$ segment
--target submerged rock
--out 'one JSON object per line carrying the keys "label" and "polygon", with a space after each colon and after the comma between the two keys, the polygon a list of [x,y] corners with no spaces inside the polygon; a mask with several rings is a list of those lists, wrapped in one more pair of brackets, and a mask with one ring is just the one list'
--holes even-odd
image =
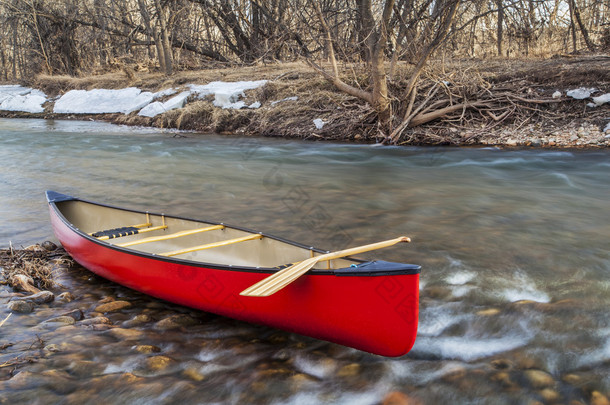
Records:
{"label": "submerged rock", "polygon": [[8,309],[14,312],[21,313],[30,313],[34,310],[35,304],[29,301],[19,300],[13,300],[15,301],[10,301],[7,305]]}
{"label": "submerged rock", "polygon": [[95,310],[97,312],[104,313],[118,311],[132,306],[133,305],[129,302],[125,301],[119,301],[113,301],[106,303],[104,303],[96,307]]}
{"label": "submerged rock", "polygon": [[159,355],[158,356],[154,356],[147,359],[146,363],[148,368],[153,371],[160,371],[165,369],[174,361],[170,358],[165,356]]}
{"label": "submerged rock", "polygon": [[29,296],[23,297],[16,297],[11,300],[14,301],[28,301],[34,304],[39,305],[48,303],[52,302],[55,298],[55,296],[52,292],[48,291],[39,291],[39,292]]}
{"label": "submerged rock", "polygon": [[153,345],[137,345],[136,347],[135,345],[135,350],[141,353],[147,354],[160,352],[162,350],[158,347]]}
{"label": "submerged rock", "polygon": [[524,374],[526,378],[529,382],[534,388],[546,388],[554,385],[555,381],[553,377],[548,373],[541,370],[531,369],[525,371]]}
{"label": "submerged rock", "polygon": [[66,303],[73,301],[75,298],[75,296],[69,292],[64,292],[60,294],[59,294],[56,299],[58,301]]}
{"label": "submerged rock", "polygon": [[163,319],[155,324],[153,328],[160,330],[167,330],[196,325],[198,322],[197,320],[187,315],[181,314],[176,315],[172,315],[168,317]]}
{"label": "submerged rock", "polygon": [[144,334],[144,332],[139,330],[127,329],[119,328],[115,328],[108,331],[112,336],[120,340],[133,340],[141,338]]}

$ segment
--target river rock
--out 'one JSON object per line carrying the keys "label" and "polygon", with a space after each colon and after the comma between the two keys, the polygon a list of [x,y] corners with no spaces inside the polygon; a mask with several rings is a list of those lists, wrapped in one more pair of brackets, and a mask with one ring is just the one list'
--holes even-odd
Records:
{"label": "river rock", "polygon": [[139,314],[134,317],[133,318],[122,323],[123,326],[127,328],[137,326],[145,323],[150,322],[153,320],[149,315],[145,314]]}
{"label": "river rock", "polygon": [[53,251],[57,249],[57,245],[54,243],[50,241],[44,241],[41,245],[41,247],[48,251]]}
{"label": "river rock", "polygon": [[382,402],[382,405],[421,405],[420,401],[416,399],[411,397],[404,393],[399,391],[393,391],[386,395]]}
{"label": "river rock", "polygon": [[52,318],[51,318],[42,322],[42,324],[46,324],[57,323],[61,324],[72,325],[75,323],[75,319],[73,317],[69,316],[60,316]]}
{"label": "river rock", "polygon": [[97,316],[97,317],[90,318],[81,320],[78,324],[87,326],[90,325],[97,325],[101,324],[110,325],[112,324],[112,322],[109,318],[101,316]]}
{"label": "river rock", "polygon": [[200,373],[198,369],[193,367],[190,367],[185,369],[182,373],[184,376],[192,380],[199,382],[204,380],[205,376],[204,375]]}
{"label": "river rock", "polygon": [[129,302],[125,301],[118,300],[120,301],[113,301],[101,304],[95,308],[96,313],[97,312],[104,313],[118,311],[132,306],[133,305]]}
{"label": "river rock", "polygon": [[135,350],[141,353],[147,354],[160,352],[162,350],[158,347],[153,345],[137,345],[136,347],[135,345]]}
{"label": "river rock", "polygon": [[532,369],[528,370],[525,370],[524,374],[526,378],[533,387],[538,389],[545,388],[552,386],[556,383],[554,379],[549,373],[541,370]]}
{"label": "river rock", "polygon": [[82,310],[78,309],[76,309],[63,314],[61,315],[63,316],[67,316],[72,318],[76,321],[79,321],[83,319],[84,317]]}
{"label": "river rock", "polygon": [[16,297],[11,300],[15,301],[19,300],[28,301],[38,305],[44,304],[52,302],[55,298],[54,294],[49,291],[40,291],[32,295],[27,296],[23,297]]}
{"label": "river rock", "polygon": [[61,351],[60,347],[56,344],[48,344],[50,345],[46,345],[43,349],[45,352],[52,353],[59,352]]}
{"label": "river rock", "polygon": [[196,325],[198,321],[191,317],[187,315],[181,314],[173,315],[163,319],[155,324],[154,328],[158,330],[167,330]]}
{"label": "river rock", "polygon": [[607,396],[598,391],[594,391],[591,393],[591,397],[590,404],[593,405],[610,405],[610,401]]}
{"label": "river rock", "polygon": [[356,363],[353,363],[346,365],[339,369],[336,375],[339,377],[353,377],[359,374],[361,369],[360,365]]}
{"label": "river rock", "polygon": [[75,298],[75,297],[72,293],[68,292],[64,292],[60,294],[59,294],[56,299],[58,301],[66,303],[73,301]]}
{"label": "river rock", "polygon": [[158,355],[148,358],[146,362],[148,368],[152,371],[161,371],[167,368],[173,361],[172,359],[166,356]]}
{"label": "river rock", "polygon": [[144,334],[144,332],[139,330],[119,328],[114,328],[109,331],[109,334],[116,338],[120,340],[135,340],[141,338]]}
{"label": "river rock", "polygon": [[561,397],[559,393],[555,390],[550,388],[545,388],[539,392],[540,396],[543,398],[546,403],[550,403],[557,402],[560,398]]}
{"label": "river rock", "polygon": [[31,313],[33,310],[35,306],[33,302],[21,300],[13,300],[15,301],[10,301],[7,305],[8,309],[14,312],[21,313]]}

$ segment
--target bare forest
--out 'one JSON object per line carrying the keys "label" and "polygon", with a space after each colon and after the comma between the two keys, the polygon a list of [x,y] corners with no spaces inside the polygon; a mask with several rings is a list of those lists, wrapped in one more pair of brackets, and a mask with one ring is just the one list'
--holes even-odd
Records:
{"label": "bare forest", "polygon": [[[396,144],[413,138],[408,129],[442,119],[446,123],[474,120],[485,125],[494,124],[525,110],[556,101],[546,96],[528,95],[532,88],[497,87],[490,91],[489,77],[472,71],[472,64],[456,65],[456,61],[486,61],[498,77],[502,72],[502,63],[527,60],[549,60],[580,55],[602,55],[610,50],[610,0],[323,0],[173,0],[0,0],[0,81],[31,83],[34,77],[66,76],[80,78],[116,71],[132,78],[139,74],[156,72],[169,79],[183,72],[300,63],[329,87],[348,97],[340,103],[354,118],[349,131]],[[609,80],[601,67],[602,82]],[[549,66],[539,65],[537,69],[545,70]]]}

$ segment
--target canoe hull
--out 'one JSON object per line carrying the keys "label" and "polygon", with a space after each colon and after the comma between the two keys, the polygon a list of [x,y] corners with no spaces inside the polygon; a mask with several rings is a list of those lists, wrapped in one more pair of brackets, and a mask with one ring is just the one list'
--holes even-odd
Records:
{"label": "canoe hull", "polygon": [[370,276],[340,276],[324,274],[307,274],[284,289],[269,297],[247,297],[238,295],[241,291],[271,274],[263,272],[252,272],[185,264],[178,261],[161,260],[151,255],[138,254],[125,249],[112,248],[74,229],[51,201],[50,206],[51,221],[56,236],[65,249],[79,264],[100,276],[143,293],[185,306],[245,321],[264,325],[340,344],[376,354],[393,357],[405,355],[414,344],[418,324],[419,274],[409,274]]}

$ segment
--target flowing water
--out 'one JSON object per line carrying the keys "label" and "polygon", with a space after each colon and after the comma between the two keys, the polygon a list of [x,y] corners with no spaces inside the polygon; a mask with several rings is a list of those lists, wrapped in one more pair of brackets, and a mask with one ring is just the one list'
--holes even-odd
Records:
{"label": "flowing water", "polygon": [[[389,359],[272,329],[233,321],[158,301],[100,279],[77,267],[61,280],[77,298],[74,302],[42,305],[29,315],[14,314],[0,330],[0,348],[7,342],[16,344],[0,351],[0,364],[39,343],[38,359],[9,371],[0,367],[0,377],[6,400],[82,403],[102,398],[108,403],[324,403],[375,404],[405,394],[424,403],[546,403],[589,402],[610,395],[610,203],[610,152],[604,150],[581,151],[384,147],[247,138],[128,128],[92,122],[3,119],[0,124],[0,246],[23,246],[53,238],[43,191],[48,189],[121,206],[242,225],[326,249],[339,249],[408,234],[414,242],[377,253],[385,259],[422,264],[420,326],[414,349],[401,359]],[[128,337],[102,328],[42,322],[67,311],[80,308],[88,318],[101,300],[129,300],[131,307],[106,315],[112,324],[133,332]],[[161,320],[179,313],[197,321],[193,326],[165,329]],[[0,322],[10,312],[7,308],[8,286],[0,297]]]}

